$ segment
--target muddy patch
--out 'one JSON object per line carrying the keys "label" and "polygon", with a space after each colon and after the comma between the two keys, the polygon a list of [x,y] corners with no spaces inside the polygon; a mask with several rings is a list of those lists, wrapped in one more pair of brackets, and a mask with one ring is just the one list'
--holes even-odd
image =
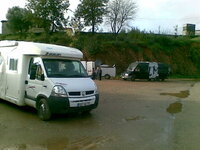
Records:
{"label": "muddy patch", "polygon": [[20,144],[20,145],[9,147],[3,148],[0,150],[46,150],[48,149],[42,146],[36,146],[24,144]]}
{"label": "muddy patch", "polygon": [[170,104],[168,108],[165,110],[169,113],[174,114],[178,113],[182,111],[182,107],[183,107],[182,103],[178,102],[177,102]]}
{"label": "muddy patch", "polygon": [[102,146],[107,142],[109,142],[113,141],[114,138],[111,138],[103,136],[98,136],[100,137],[84,137],[71,142],[66,138],[55,138],[47,140],[45,143],[35,146],[37,145],[34,145],[22,144],[10,147],[6,147],[0,150],[94,150],[101,147]]}
{"label": "muddy patch", "polygon": [[6,129],[7,128],[6,125],[5,125],[1,123],[0,124],[0,129]]}
{"label": "muddy patch", "polygon": [[131,116],[133,117],[128,117],[123,120],[127,121],[131,121],[144,120],[146,118],[143,116]]}
{"label": "muddy patch", "polygon": [[160,93],[160,95],[167,95],[174,96],[180,98],[186,98],[190,95],[189,90],[185,90],[187,91],[181,91],[178,93]]}
{"label": "muddy patch", "polygon": [[194,87],[195,83],[193,83],[192,82],[191,87]]}
{"label": "muddy patch", "polygon": [[46,144],[47,149],[50,150],[62,150],[66,149],[69,145],[69,140],[66,138],[56,138],[52,139],[49,139]]}
{"label": "muddy patch", "polygon": [[100,147],[106,143],[106,142],[111,141],[112,141],[112,139],[108,137],[102,136],[98,136],[100,137],[85,137],[78,139],[74,141],[68,142],[70,141],[66,139],[68,138],[58,139],[52,139],[48,140],[46,145],[47,149],[48,150],[79,150],[94,150],[99,147]]}

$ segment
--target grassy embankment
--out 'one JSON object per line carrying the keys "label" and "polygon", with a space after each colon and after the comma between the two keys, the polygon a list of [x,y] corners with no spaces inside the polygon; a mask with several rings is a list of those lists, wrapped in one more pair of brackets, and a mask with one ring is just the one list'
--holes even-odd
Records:
{"label": "grassy embankment", "polygon": [[81,50],[84,54],[84,60],[101,60],[103,63],[113,65],[114,63],[117,67],[117,73],[119,74],[124,71],[131,62],[142,60],[145,61],[150,61],[163,62],[171,65],[173,72],[172,77],[184,77],[188,78],[195,77],[200,77],[200,41],[198,38],[184,37],[178,37],[161,35],[147,34],[137,31],[132,31],[127,34],[123,33],[119,34],[117,37],[112,34],[95,34],[93,35],[89,33],[80,33],[73,36],[69,36],[65,33],[61,33],[45,34],[46,33],[38,34],[0,35],[0,40],[18,40],[39,42],[56,44],[75,47]]}

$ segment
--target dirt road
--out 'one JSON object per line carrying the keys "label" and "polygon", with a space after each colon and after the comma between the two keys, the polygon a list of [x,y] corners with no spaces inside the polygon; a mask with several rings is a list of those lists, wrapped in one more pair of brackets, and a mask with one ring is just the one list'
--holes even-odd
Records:
{"label": "dirt road", "polygon": [[[57,115],[50,121],[46,122],[39,120],[35,110],[28,107],[22,108],[0,100],[0,150],[123,150],[164,150],[183,149],[183,147],[194,148],[200,145],[191,146],[182,144],[187,140],[188,134],[196,133],[194,136],[198,144],[200,129],[200,118],[198,122],[197,115],[189,119],[190,123],[187,116],[193,113],[193,106],[195,109],[195,114],[199,112],[198,90],[200,86],[198,82],[190,80],[168,80],[164,82],[150,82],[139,80],[134,82],[117,80],[104,80],[100,81],[96,81],[100,94],[100,102],[98,108],[94,110],[88,115],[75,114],[67,115]],[[195,127],[195,131],[186,128],[191,124]]]}

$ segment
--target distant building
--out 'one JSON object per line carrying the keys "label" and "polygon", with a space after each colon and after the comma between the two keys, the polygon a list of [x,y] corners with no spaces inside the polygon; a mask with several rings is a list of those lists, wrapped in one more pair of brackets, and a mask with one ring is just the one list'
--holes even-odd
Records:
{"label": "distant building", "polygon": [[195,24],[185,24],[183,27],[183,33],[181,34],[189,36],[195,35]]}
{"label": "distant building", "polygon": [[7,27],[7,21],[5,20],[3,20],[1,21],[2,25],[2,34],[7,34],[11,33]]}

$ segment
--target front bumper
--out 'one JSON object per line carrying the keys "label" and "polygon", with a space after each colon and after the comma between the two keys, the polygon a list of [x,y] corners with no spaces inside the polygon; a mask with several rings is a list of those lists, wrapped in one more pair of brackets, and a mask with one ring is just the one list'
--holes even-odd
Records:
{"label": "front bumper", "polygon": [[[50,96],[47,101],[48,101],[49,107],[50,107],[50,111],[53,113],[63,113],[80,112],[89,111],[96,108],[98,106],[99,100],[99,94],[97,94],[93,97],[95,97],[95,100],[93,104],[88,105],[84,106],[82,105],[78,106],[78,104],[75,108],[75,106],[71,106],[71,102],[70,98],[66,97],[68,98],[60,97]],[[81,103],[82,99],[81,99],[76,99],[79,100]],[[87,98],[90,99],[90,97]]]}

